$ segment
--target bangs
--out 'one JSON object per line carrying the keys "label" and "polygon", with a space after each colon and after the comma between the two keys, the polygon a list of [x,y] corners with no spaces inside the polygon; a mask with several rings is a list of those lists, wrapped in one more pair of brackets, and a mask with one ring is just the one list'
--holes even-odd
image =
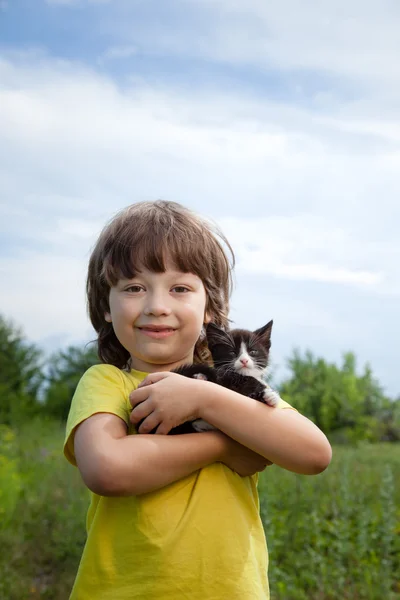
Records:
{"label": "bangs", "polygon": [[[132,223],[118,232],[108,253],[106,247],[103,265],[103,276],[110,287],[115,286],[120,279],[132,279],[144,269],[157,273],[164,273],[172,263],[179,271],[196,274],[204,283],[216,278],[216,270],[220,271],[221,265],[217,265],[215,259],[215,243],[222,247],[215,238],[211,240],[208,236],[204,236],[204,230],[199,227],[187,227],[187,223],[181,225],[175,221],[173,225],[165,223],[154,222],[145,227],[134,228]],[[225,258],[227,267],[228,262],[223,252]]]}

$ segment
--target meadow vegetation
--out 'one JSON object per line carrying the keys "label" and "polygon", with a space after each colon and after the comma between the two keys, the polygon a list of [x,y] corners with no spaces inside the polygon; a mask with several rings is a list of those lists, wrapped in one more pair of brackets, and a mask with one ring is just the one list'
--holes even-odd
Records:
{"label": "meadow vegetation", "polygon": [[[270,579],[272,600],[334,600],[345,599],[392,600],[400,596],[400,444],[362,444],[352,447],[335,447],[332,464],[325,473],[313,477],[299,476],[271,466],[260,477],[261,512],[270,551]],[[71,588],[85,540],[84,532],[88,495],[75,468],[69,465],[62,456],[64,425],[55,421],[36,418],[15,429],[3,425],[0,429],[0,524],[0,598],[7,600],[43,599],[66,600]]]}

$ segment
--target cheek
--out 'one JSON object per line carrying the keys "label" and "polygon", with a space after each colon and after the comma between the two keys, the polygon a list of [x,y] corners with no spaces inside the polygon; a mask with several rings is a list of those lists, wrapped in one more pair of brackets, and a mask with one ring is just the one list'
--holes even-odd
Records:
{"label": "cheek", "polygon": [[128,304],[114,302],[113,307],[110,306],[112,317],[112,322],[115,328],[122,332],[123,330],[132,328],[132,324],[135,320],[136,314],[134,310],[132,310],[133,307]]}
{"label": "cheek", "polygon": [[201,319],[202,323],[207,322],[208,317],[207,312],[208,307],[209,303],[206,291],[204,287],[205,286],[203,286],[201,291],[197,297],[195,302],[196,308],[195,306],[196,311]]}
{"label": "cheek", "polygon": [[187,318],[189,318],[193,321],[199,322],[202,326],[204,321],[205,307],[205,301],[199,300],[194,303],[185,303],[184,308]]}

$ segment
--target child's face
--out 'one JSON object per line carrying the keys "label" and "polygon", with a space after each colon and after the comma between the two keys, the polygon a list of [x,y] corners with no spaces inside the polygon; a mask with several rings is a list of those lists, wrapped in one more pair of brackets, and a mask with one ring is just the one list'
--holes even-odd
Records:
{"label": "child's face", "polygon": [[130,353],[134,369],[147,372],[153,372],[173,369],[179,365],[192,362],[195,344],[200,334],[205,318],[206,294],[204,286],[200,278],[192,273],[182,273],[171,264],[165,273],[154,273],[144,269],[133,279],[119,281],[110,291],[109,300],[110,312],[105,314],[105,319],[113,324],[113,328],[118,339],[124,348]]}

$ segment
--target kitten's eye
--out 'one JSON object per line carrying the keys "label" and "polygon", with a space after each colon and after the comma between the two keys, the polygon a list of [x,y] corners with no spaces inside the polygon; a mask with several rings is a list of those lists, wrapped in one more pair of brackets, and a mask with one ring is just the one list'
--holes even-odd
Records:
{"label": "kitten's eye", "polygon": [[233,351],[229,351],[228,354],[230,357],[235,357],[236,355],[237,354]]}
{"label": "kitten's eye", "polygon": [[258,351],[256,350],[251,350],[249,353],[250,356],[256,356],[258,353]]}

